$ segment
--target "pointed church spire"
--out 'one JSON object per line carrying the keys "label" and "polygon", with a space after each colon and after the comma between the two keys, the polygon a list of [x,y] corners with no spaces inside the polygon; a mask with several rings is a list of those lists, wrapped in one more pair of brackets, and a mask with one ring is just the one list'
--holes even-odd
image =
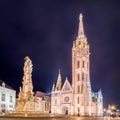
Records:
{"label": "pointed church spire", "polygon": [[78,34],[78,38],[83,37],[85,37],[84,32],[83,20],[83,16],[81,12],[79,18],[79,27]]}
{"label": "pointed church spire", "polygon": [[61,74],[61,71],[59,67],[59,74]]}
{"label": "pointed church spire", "polygon": [[59,90],[60,90],[62,85],[62,81],[61,77],[60,68],[59,70],[58,79],[57,80],[56,89]]}
{"label": "pointed church spire", "polygon": [[100,88],[99,93],[102,93]]}
{"label": "pointed church spire", "polygon": [[66,77],[65,81],[68,81],[68,78]]}
{"label": "pointed church spire", "polygon": [[55,84],[53,82],[52,91],[56,90],[55,89]]}
{"label": "pointed church spire", "polygon": [[101,99],[102,95],[101,88],[98,92],[98,95]]}

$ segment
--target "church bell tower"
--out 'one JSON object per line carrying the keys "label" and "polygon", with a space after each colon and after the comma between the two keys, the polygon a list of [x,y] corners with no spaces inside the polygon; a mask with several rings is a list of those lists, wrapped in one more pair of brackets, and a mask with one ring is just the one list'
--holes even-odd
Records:
{"label": "church bell tower", "polygon": [[91,114],[91,90],[90,79],[90,75],[89,70],[90,72],[90,67],[89,54],[90,56],[89,49],[89,45],[87,39],[87,38],[84,33],[83,18],[82,14],[80,14],[79,19],[79,26],[78,33],[77,37],[75,41],[73,41],[72,54],[72,86],[74,93],[73,92],[74,96],[73,94],[74,102],[73,100],[74,106],[74,113],[77,114],[75,113],[82,115],[86,115],[90,116]]}

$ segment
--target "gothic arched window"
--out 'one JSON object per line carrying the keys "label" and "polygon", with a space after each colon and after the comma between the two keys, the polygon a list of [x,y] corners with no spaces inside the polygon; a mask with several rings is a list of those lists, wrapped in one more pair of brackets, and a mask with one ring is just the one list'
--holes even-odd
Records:
{"label": "gothic arched window", "polygon": [[78,86],[78,93],[80,93],[80,86]]}
{"label": "gothic arched window", "polygon": [[83,85],[82,83],[81,89],[81,93],[83,93]]}
{"label": "gothic arched window", "polygon": [[77,102],[79,105],[79,98],[78,96]]}
{"label": "gothic arched window", "polygon": [[77,77],[78,82],[80,79],[80,74],[78,72]]}
{"label": "gothic arched window", "polygon": [[84,80],[84,71],[82,74],[82,80]]}
{"label": "gothic arched window", "polygon": [[82,64],[82,68],[85,68],[85,61],[83,59]]}
{"label": "gothic arched window", "polygon": [[87,70],[88,68],[88,61],[87,63]]}
{"label": "gothic arched window", "polygon": [[80,61],[77,61],[77,68],[80,68]]}

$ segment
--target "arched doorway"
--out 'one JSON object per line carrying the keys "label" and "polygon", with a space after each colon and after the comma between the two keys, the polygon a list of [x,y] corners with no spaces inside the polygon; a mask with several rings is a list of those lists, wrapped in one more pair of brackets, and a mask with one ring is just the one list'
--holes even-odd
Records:
{"label": "arched doorway", "polygon": [[62,113],[68,115],[69,114],[68,107],[64,106],[66,107],[63,107],[62,111],[64,112]]}

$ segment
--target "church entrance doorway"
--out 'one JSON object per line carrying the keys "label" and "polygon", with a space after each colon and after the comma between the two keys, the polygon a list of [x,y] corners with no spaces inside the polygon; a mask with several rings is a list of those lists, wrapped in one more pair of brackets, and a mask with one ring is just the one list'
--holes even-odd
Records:
{"label": "church entrance doorway", "polygon": [[68,115],[69,111],[68,112],[68,107],[63,107],[63,114]]}

